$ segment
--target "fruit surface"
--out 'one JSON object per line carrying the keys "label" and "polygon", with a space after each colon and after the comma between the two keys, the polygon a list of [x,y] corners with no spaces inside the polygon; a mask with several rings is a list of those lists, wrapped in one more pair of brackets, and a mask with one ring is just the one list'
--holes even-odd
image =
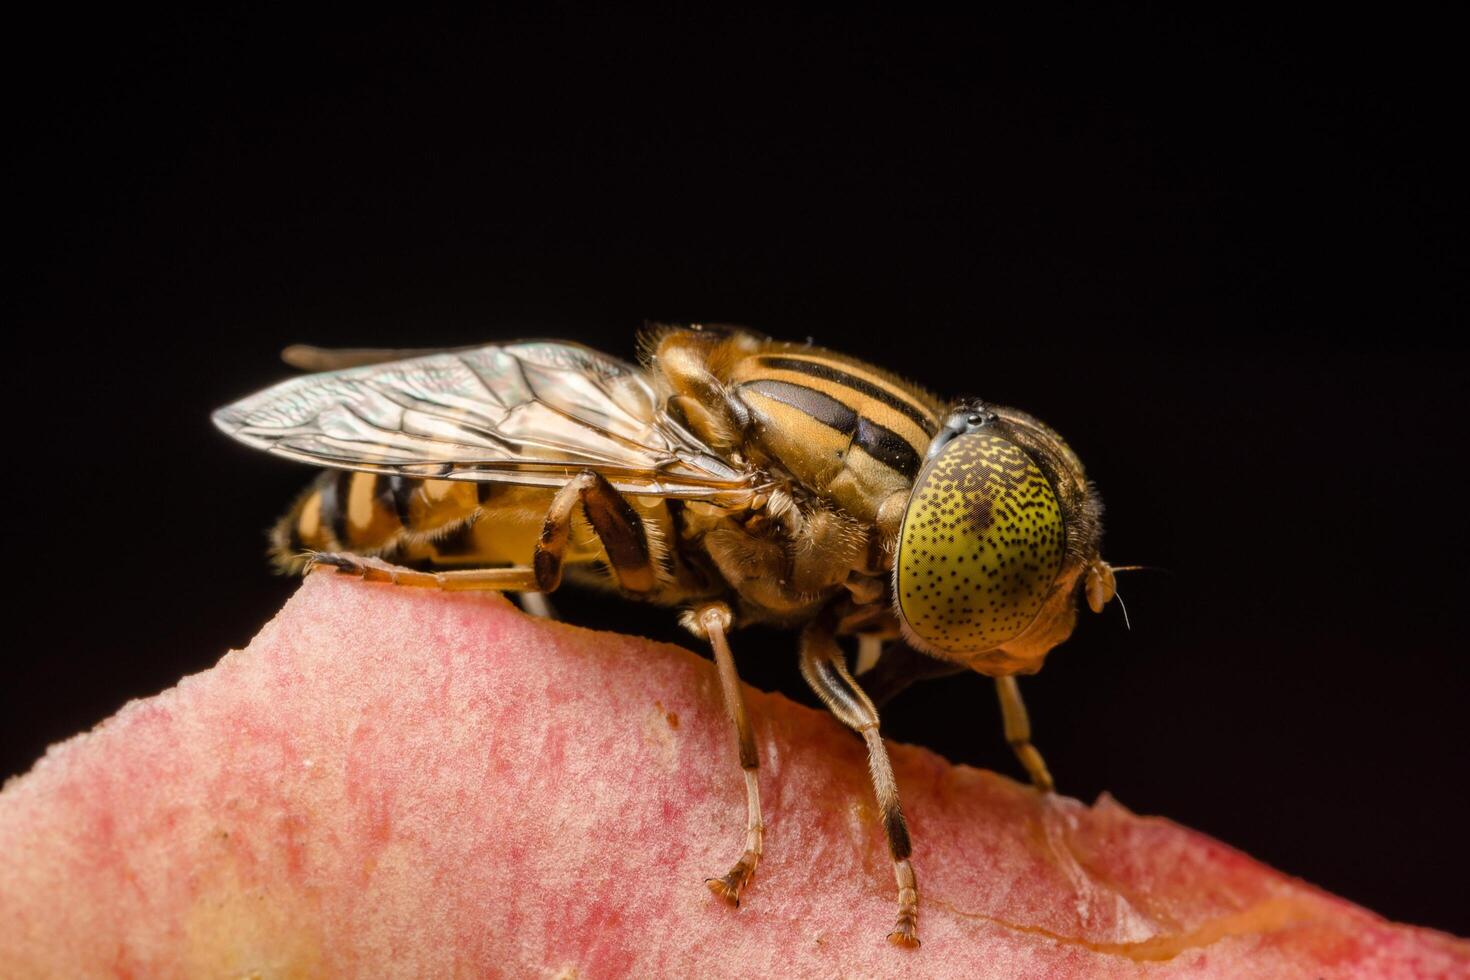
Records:
{"label": "fruit surface", "polygon": [[712,665],[679,649],[529,618],[497,596],[437,595],[314,574],[250,646],[156,697],[131,703],[97,729],[60,745],[0,794],[0,960],[7,976],[835,975],[1018,976],[1463,976],[1470,972],[1470,944],[1436,932],[1395,925],[1272,870],[1217,842],[1161,819],[1137,817],[1113,801],[1044,800],[1018,783],[897,745],[892,758],[921,849],[923,947],[913,953],[892,948],[871,927],[891,913],[883,839],[876,828],[861,743],[825,715],[757,691],[747,694],[761,748],[782,788],[768,794],[766,856],[737,913],[712,901],[702,882],[738,835],[741,797],[728,730],[717,710]]}

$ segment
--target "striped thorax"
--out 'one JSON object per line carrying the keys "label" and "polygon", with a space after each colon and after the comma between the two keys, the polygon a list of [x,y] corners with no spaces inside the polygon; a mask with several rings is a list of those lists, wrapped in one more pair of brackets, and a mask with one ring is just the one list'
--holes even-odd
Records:
{"label": "striped thorax", "polygon": [[873,522],[883,501],[896,492],[905,492],[912,484],[930,440],[938,428],[942,406],[924,391],[868,365],[819,348],[774,345],[737,363],[729,376],[731,388],[748,409],[753,423],[748,437],[803,485],[831,499],[857,519]]}

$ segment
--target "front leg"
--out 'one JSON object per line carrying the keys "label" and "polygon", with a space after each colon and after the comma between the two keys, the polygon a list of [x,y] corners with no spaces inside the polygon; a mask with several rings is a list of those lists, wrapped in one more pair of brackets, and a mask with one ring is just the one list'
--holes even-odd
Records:
{"label": "front leg", "polygon": [[1002,712],[1005,736],[1013,751],[1026,770],[1034,787],[1042,793],[1054,792],[1054,781],[1040,753],[1031,742],[1031,729],[1027,711],[1014,676],[1002,676],[995,679],[998,698]]}
{"label": "front leg", "polygon": [[896,782],[879,730],[879,718],[875,706],[849,673],[828,615],[822,615],[806,627],[801,638],[801,671],[807,682],[838,719],[862,735],[868,748],[870,773],[893,863],[898,889],[898,913],[895,926],[888,939],[896,945],[917,948],[917,884],[910,860],[912,847],[906,823],[901,810]]}

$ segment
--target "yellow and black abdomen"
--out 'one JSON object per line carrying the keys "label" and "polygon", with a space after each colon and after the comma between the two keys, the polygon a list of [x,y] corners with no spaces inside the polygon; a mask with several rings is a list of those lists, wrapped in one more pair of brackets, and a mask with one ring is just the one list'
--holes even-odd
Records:
{"label": "yellow and black abdomen", "polygon": [[271,531],[272,554],[278,565],[293,570],[299,567],[303,553],[314,551],[339,552],[379,556],[393,555],[398,561],[402,543],[411,536],[445,530],[462,523],[479,508],[475,484],[418,480],[390,475],[328,469],[319,475]]}
{"label": "yellow and black abdomen", "polygon": [[[500,483],[416,479],[387,474],[329,470],[321,473],[271,531],[271,554],[277,566],[286,571],[300,571],[309,552],[343,552],[380,558],[411,567],[446,568],[529,566],[556,489]],[[677,537],[666,500],[650,497],[627,498],[639,515],[652,550],[662,561],[667,552],[665,544]],[[607,562],[606,551],[579,509],[574,515],[564,562],[572,567]]]}
{"label": "yellow and black abdomen", "polygon": [[892,493],[910,487],[938,425],[942,407],[929,394],[874,367],[819,348],[772,344],[734,364],[726,383],[751,413],[753,442],[801,483],[827,497],[859,520],[874,520],[879,505]]}
{"label": "yellow and black abdomen", "polygon": [[[298,570],[304,553],[314,551],[344,552],[381,557],[397,563],[454,567],[527,563],[553,491],[484,483],[415,479],[393,475],[331,470],[323,472],[274,527],[271,536],[272,556],[282,569]],[[493,520],[485,520],[490,505],[495,511]]]}

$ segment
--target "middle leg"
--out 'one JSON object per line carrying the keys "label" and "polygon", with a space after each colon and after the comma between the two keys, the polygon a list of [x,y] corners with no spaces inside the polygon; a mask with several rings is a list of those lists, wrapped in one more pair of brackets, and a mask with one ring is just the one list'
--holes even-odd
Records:
{"label": "middle leg", "polygon": [[686,628],[709,641],[713,649],[726,712],[735,730],[740,764],[743,771],[747,798],[747,830],[745,851],[723,877],[706,879],[706,886],[719,897],[738,908],[741,891],[752,881],[763,850],[763,825],[758,785],[759,759],[735,664],[726,636],[732,621],[731,609],[724,602],[712,602],[686,613],[683,622]]}
{"label": "middle leg", "polygon": [[830,623],[826,617],[819,617],[803,630],[801,642],[801,672],[808,683],[837,718],[862,736],[868,749],[870,773],[893,863],[898,890],[899,911],[894,929],[887,938],[897,946],[918,947],[917,926],[918,893],[915,875],[910,860],[912,846],[899,800],[896,781],[879,729],[878,713],[872,702],[850,674]]}

